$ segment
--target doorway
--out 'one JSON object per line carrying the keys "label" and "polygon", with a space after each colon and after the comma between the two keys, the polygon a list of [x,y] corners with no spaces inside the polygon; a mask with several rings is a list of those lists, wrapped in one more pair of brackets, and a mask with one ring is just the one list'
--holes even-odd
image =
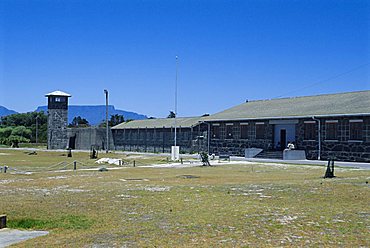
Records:
{"label": "doorway", "polygon": [[293,142],[296,140],[296,121],[292,120],[277,120],[275,121],[271,121],[274,126],[274,143],[276,150],[281,150],[277,148],[285,149],[288,141]]}
{"label": "doorway", "polygon": [[75,146],[76,142],[76,135],[73,136],[69,138],[69,143],[68,147],[71,149],[75,149],[76,145]]}
{"label": "doorway", "polygon": [[284,150],[287,144],[286,143],[286,129],[280,129],[280,144],[281,150]]}

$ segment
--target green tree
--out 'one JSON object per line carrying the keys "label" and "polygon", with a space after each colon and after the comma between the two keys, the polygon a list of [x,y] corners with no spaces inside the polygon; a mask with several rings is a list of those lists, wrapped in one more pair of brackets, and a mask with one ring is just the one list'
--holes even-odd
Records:
{"label": "green tree", "polygon": [[10,145],[16,144],[16,146],[21,142],[30,142],[30,138],[32,134],[32,130],[23,126],[18,126],[16,127],[10,127],[0,128],[0,143]]}
{"label": "green tree", "polygon": [[47,142],[47,115],[43,112],[29,112],[27,113],[19,113],[6,116],[1,118],[0,124],[0,128],[13,127],[23,126],[32,131],[29,137],[24,137],[30,140],[30,142],[36,142],[36,123],[37,121],[38,139],[39,142]]}
{"label": "green tree", "polygon": [[110,120],[109,119],[108,124],[110,127],[115,126],[123,122],[124,122],[124,116],[122,115],[114,114],[116,115],[111,115]]}
{"label": "green tree", "polygon": [[175,118],[176,116],[176,114],[172,111],[170,111],[169,116],[168,114],[167,118]]}
{"label": "green tree", "polygon": [[78,117],[74,117],[72,121],[68,126],[69,127],[89,127],[90,125],[88,121],[84,118],[80,117],[82,116],[76,116]]}
{"label": "green tree", "polygon": [[[108,120],[108,126],[111,127],[115,126],[121,123],[125,122],[124,116],[123,115],[115,114],[110,116],[110,120]],[[103,119],[99,125],[99,127],[106,127],[106,121],[104,120]]]}
{"label": "green tree", "polygon": [[13,127],[3,127],[5,128],[0,128],[0,144],[6,144],[8,143],[8,139],[12,132]]}

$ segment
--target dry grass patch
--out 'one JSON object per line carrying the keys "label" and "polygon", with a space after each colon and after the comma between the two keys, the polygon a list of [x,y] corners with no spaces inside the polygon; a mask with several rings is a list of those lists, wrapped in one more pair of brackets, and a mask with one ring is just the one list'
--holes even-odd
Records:
{"label": "dry grass patch", "polygon": [[[369,246],[369,211],[370,197],[368,180],[370,176],[370,171],[347,169],[337,169],[335,179],[322,179],[325,167],[309,166],[298,166],[244,165],[240,164],[211,167],[200,167],[171,169],[138,167],[105,172],[91,171],[63,172],[44,172],[28,175],[0,174],[0,210],[8,215],[10,225],[18,228],[50,230],[49,235],[15,245],[15,247],[139,247],[202,247],[297,246],[339,246],[350,247]],[[37,156],[41,162],[53,158],[48,152]],[[36,159],[29,164],[37,165],[39,160]],[[82,157],[87,154],[73,154]]]}

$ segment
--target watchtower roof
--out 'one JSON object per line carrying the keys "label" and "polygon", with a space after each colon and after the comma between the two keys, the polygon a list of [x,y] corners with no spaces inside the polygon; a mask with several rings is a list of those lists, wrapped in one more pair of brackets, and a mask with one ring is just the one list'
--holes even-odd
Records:
{"label": "watchtower roof", "polygon": [[49,93],[45,95],[46,97],[53,96],[58,96],[71,97],[71,95],[67,93],[60,91],[56,91]]}

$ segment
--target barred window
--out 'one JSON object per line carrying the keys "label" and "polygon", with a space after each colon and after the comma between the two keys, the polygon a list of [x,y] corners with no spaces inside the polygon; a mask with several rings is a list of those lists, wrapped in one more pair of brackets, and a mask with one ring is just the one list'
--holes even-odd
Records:
{"label": "barred window", "polygon": [[212,125],[212,138],[217,139],[221,138],[220,137],[220,129],[219,125]]}
{"label": "barred window", "polygon": [[326,125],[326,139],[329,140],[337,140],[338,138],[338,123],[336,122],[327,122]]}
{"label": "barred window", "polygon": [[357,122],[350,122],[350,140],[361,140],[363,139],[362,135],[363,129],[363,122],[357,121],[359,122],[355,121]]}
{"label": "barred window", "polygon": [[241,132],[241,139],[248,139],[248,125],[245,124],[240,126]]}
{"label": "barred window", "polygon": [[304,123],[304,139],[307,140],[316,140],[316,124],[312,122],[307,122],[309,123]]}
{"label": "barred window", "polygon": [[265,126],[264,124],[260,124],[256,123],[256,139],[264,139],[265,135]]}
{"label": "barred window", "polygon": [[229,125],[231,124],[227,125],[226,126],[226,139],[232,139],[233,137],[233,125]]}

